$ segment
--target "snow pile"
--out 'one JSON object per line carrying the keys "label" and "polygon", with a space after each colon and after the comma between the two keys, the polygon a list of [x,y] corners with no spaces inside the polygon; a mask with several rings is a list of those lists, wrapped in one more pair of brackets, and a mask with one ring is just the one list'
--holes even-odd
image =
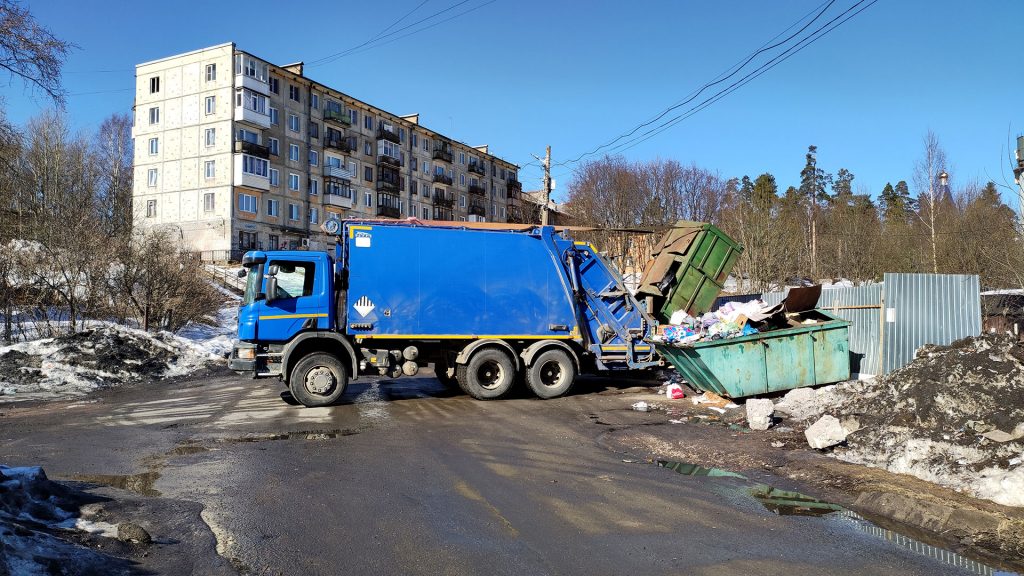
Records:
{"label": "snow pile", "polygon": [[919,350],[916,361],[874,382],[852,382],[812,391],[793,390],[775,408],[799,420],[828,414],[842,418],[852,416],[860,422],[861,429],[847,438],[847,447],[836,449],[836,456],[847,461],[881,467],[897,473],[905,473],[1006,505],[1024,507],[1024,344],[1006,335],[987,334],[958,341],[948,346],[926,346]]}
{"label": "snow pile", "polygon": [[183,376],[205,367],[210,363],[221,359],[230,347],[223,334],[212,334],[209,340],[192,340],[166,332],[151,333],[110,323],[103,323],[69,335],[41,339],[0,347],[0,399],[15,400],[76,396],[98,389],[131,382],[150,381]]}
{"label": "snow pile", "polygon": [[121,569],[113,568],[109,559],[89,549],[59,537],[64,531],[81,529],[104,536],[116,536],[116,526],[103,522],[95,522],[78,517],[79,508],[71,491],[62,485],[49,481],[40,467],[13,468],[0,465],[0,574],[39,575],[51,574],[122,573]]}

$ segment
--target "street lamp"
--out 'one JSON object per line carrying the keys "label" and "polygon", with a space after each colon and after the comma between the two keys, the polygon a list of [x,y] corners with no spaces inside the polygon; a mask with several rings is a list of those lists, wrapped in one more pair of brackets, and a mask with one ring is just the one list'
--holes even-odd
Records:
{"label": "street lamp", "polygon": [[944,192],[948,183],[948,172],[942,171],[939,175],[939,179],[941,187]]}

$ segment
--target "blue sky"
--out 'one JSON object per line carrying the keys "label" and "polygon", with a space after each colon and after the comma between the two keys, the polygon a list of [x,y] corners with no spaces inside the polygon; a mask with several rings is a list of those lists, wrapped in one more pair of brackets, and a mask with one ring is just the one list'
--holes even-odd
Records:
{"label": "blue sky", "polygon": [[[524,165],[551,144],[556,164],[579,155],[633,128],[725,71],[817,7],[822,1],[638,1],[542,2],[531,0],[426,0],[346,3],[310,2],[80,2],[27,2],[34,15],[57,35],[78,45],[65,68],[64,83],[70,94],[67,110],[76,128],[92,130],[111,113],[131,111],[134,64],[227,41],[276,63],[311,62],[363,43],[412,10],[392,31],[457,4],[444,14],[333,62],[307,67],[306,75],[397,114],[420,113],[422,124],[471,144],[490,144],[492,153]],[[909,180],[925,131],[933,129],[946,149],[954,182],[995,180],[1012,184],[1007,158],[1009,142],[1024,131],[1022,49],[1024,1],[880,0],[864,12],[752,82],[663,133],[622,152],[629,159],[671,158],[719,171],[725,177],[774,173],[782,190],[797,182],[808,143],[819,146],[819,166],[833,173],[843,166],[857,175],[853,186],[876,195],[887,181]],[[50,104],[13,80],[3,91],[11,120],[21,123]],[[539,188],[540,170],[532,165],[520,174],[526,188]],[[572,165],[554,168],[561,194],[566,192]],[[857,0],[837,0],[822,22],[853,4]],[[398,36],[452,16],[451,20],[403,38]]]}

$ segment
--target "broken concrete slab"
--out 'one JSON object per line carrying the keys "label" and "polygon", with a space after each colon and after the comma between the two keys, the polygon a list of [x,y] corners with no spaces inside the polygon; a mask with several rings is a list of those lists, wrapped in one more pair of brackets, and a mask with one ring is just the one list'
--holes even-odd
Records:
{"label": "broken concrete slab", "polygon": [[845,441],[848,433],[839,420],[833,416],[829,415],[825,415],[805,430],[805,436],[810,446],[816,449],[823,449],[836,445]]}
{"label": "broken concrete slab", "polygon": [[747,419],[749,427],[753,430],[767,430],[771,425],[775,407],[772,401],[768,399],[761,399],[753,398],[747,400],[745,403]]}

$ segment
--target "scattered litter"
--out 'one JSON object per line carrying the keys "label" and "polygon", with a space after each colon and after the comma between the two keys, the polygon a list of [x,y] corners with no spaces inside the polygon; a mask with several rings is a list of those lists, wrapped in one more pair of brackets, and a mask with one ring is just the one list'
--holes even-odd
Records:
{"label": "scattered litter", "polygon": [[785,446],[785,443],[780,441],[774,441],[770,443],[773,448],[781,448]]}
{"label": "scattered litter", "polygon": [[747,419],[749,427],[753,430],[767,430],[771,425],[774,412],[774,405],[771,400],[752,398],[745,401]]}
{"label": "scattered litter", "polygon": [[998,429],[994,429],[984,433],[981,436],[1000,443],[1004,443],[1014,441],[1024,437],[1024,423],[1019,423],[1014,429],[1012,433],[1008,433]]}
{"label": "scattered litter", "polygon": [[818,421],[805,430],[805,436],[810,446],[816,449],[823,449],[844,442],[848,434],[838,419],[830,415],[826,415],[821,417]]}
{"label": "scattered litter", "polygon": [[723,414],[727,411],[723,408],[722,408],[715,406],[708,406],[708,409],[715,411],[719,413]]}
{"label": "scattered litter", "polygon": [[680,424],[684,423],[684,421],[675,419],[671,419],[670,418],[669,423],[674,424]]}
{"label": "scattered litter", "polygon": [[685,397],[685,394],[682,388],[679,384],[669,384],[665,392],[667,399],[681,399]]}
{"label": "scattered litter", "polygon": [[645,412],[651,411],[649,404],[643,401],[638,401],[631,406],[634,411]]}
{"label": "scattered litter", "polygon": [[738,406],[729,400],[718,395],[713,392],[708,391],[700,395],[696,395],[692,397],[692,402],[696,405],[704,404],[710,407],[727,408],[736,408]]}
{"label": "scattered litter", "polygon": [[625,463],[635,463],[635,460],[629,459],[622,459],[622,462]]}

